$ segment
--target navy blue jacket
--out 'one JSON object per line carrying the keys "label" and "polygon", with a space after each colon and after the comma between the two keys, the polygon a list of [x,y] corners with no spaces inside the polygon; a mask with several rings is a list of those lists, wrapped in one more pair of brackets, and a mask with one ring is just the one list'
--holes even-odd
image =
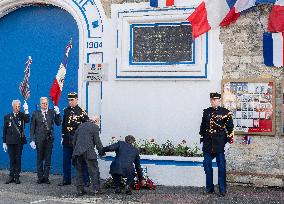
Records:
{"label": "navy blue jacket", "polygon": [[[7,115],[4,117],[3,136],[3,143],[12,144],[20,144],[21,142],[21,137],[25,136],[24,135],[24,133],[25,123],[29,123],[30,119],[30,118],[29,114],[25,114],[21,112],[19,112],[15,117],[13,113]],[[16,128],[17,125],[18,131]],[[20,131],[20,135],[19,133]]]}
{"label": "navy blue jacket", "polygon": [[[110,174],[117,174],[127,178],[131,177],[135,175],[135,169],[137,173],[139,180],[142,180],[143,176],[141,167],[140,162],[140,158],[138,149],[134,147],[134,146],[123,141],[120,141],[116,143],[103,148],[104,153],[105,152],[114,151],[116,152],[116,156],[110,167]],[[135,168],[134,167],[133,163],[134,165],[135,163]]]}
{"label": "navy blue jacket", "polygon": [[233,123],[232,114],[228,109],[221,107],[216,107],[218,108],[209,107],[211,108],[204,109],[203,112],[202,122],[200,128],[201,142],[203,142],[203,151],[213,153],[217,153],[224,152],[224,147],[226,143],[230,141],[230,137],[233,137],[234,124]]}

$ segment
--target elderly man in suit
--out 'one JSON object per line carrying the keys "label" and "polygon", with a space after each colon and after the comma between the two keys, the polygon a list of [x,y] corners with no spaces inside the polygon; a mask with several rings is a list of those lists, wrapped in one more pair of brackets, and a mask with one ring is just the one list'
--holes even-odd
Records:
{"label": "elderly man in suit", "polygon": [[85,194],[84,187],[84,181],[83,177],[84,169],[85,164],[87,164],[88,171],[91,179],[93,190],[91,193],[93,195],[101,193],[100,180],[100,176],[96,152],[94,148],[96,147],[100,156],[104,155],[103,151],[103,147],[99,135],[99,119],[97,116],[93,116],[86,122],[81,124],[76,131],[73,140],[73,152],[72,157],[73,163],[76,167],[77,173],[77,196],[81,196]]}
{"label": "elderly man in suit", "polygon": [[[139,181],[140,181],[142,186],[146,184],[145,180],[143,178],[142,170],[140,164],[140,158],[138,149],[133,146],[135,139],[132,135],[129,135],[125,137],[125,141],[120,141],[116,143],[103,148],[104,153],[105,152],[114,151],[116,152],[116,156],[110,167],[110,173],[112,176],[114,182],[115,188],[115,193],[121,193],[121,179],[122,177],[127,178],[126,185],[126,189],[125,193],[129,195],[131,195],[132,194],[131,189],[132,184],[133,186],[135,175],[135,170],[136,169]],[[135,169],[133,165],[134,163],[135,165]]]}
{"label": "elderly man in suit", "polygon": [[[48,108],[48,97],[40,97],[40,105],[41,109],[34,112],[33,111],[30,129],[30,135],[31,141],[30,145],[32,148],[37,150],[37,174],[38,178],[37,182],[38,184],[43,183],[50,184],[49,177],[49,173],[51,162],[51,158],[54,139],[54,129],[53,125],[54,121],[58,127],[61,123],[60,112],[58,107],[54,105],[54,110]],[[44,165],[44,170],[42,169]]]}
{"label": "elderly man in suit", "polygon": [[17,184],[20,184],[19,175],[20,177],[21,165],[21,158],[23,146],[26,141],[25,138],[24,133],[25,123],[28,123],[30,120],[27,103],[24,103],[23,108],[24,106],[24,113],[20,112],[21,103],[20,100],[13,100],[12,103],[12,113],[7,114],[4,118],[3,135],[3,148],[5,152],[8,150],[9,157],[10,163],[10,170],[9,179],[4,183],[8,184],[14,182]]}

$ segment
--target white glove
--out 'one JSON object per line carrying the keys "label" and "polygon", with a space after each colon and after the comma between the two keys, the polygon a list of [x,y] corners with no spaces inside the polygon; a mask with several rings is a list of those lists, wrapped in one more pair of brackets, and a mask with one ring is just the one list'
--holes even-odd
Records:
{"label": "white glove", "polygon": [[23,105],[24,110],[25,114],[29,114],[28,107],[28,105],[26,101],[25,102]]}
{"label": "white glove", "polygon": [[230,143],[226,143],[224,148],[224,152],[225,154],[228,153],[228,152],[230,148]]}
{"label": "white glove", "polygon": [[8,148],[6,143],[3,143],[3,148],[4,152],[8,152],[7,151]]}
{"label": "white glove", "polygon": [[29,143],[31,144],[30,145],[32,149],[36,149],[36,145],[34,141],[33,141]]}
{"label": "white glove", "polygon": [[56,114],[60,114],[60,111],[58,106],[54,106],[54,110]]}

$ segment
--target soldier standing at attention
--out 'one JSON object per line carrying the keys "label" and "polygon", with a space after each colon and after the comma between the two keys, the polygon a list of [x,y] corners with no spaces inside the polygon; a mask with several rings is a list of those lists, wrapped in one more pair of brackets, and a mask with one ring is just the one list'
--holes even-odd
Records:
{"label": "soldier standing at attention", "polygon": [[218,168],[218,178],[219,192],[222,197],[226,195],[226,162],[225,158],[224,149],[228,149],[229,145],[233,143],[233,138],[234,134],[233,130],[234,126],[233,123],[232,114],[227,108],[220,107],[221,101],[221,93],[210,93],[210,99],[211,107],[203,110],[203,115],[201,124],[200,129],[200,133],[201,137],[200,141],[203,147],[202,147],[204,158],[203,164],[206,177],[206,188],[205,193],[214,193],[213,175],[212,160],[216,157],[217,164]]}
{"label": "soldier standing at attention", "polygon": [[[62,126],[62,135],[63,157],[63,179],[62,183],[57,184],[60,186],[70,185],[71,183],[71,166],[72,162],[73,146],[73,140],[75,133],[75,132],[81,123],[88,122],[89,118],[87,114],[83,109],[78,106],[78,97],[77,93],[73,92],[72,92],[68,94],[68,100],[69,106],[64,109],[64,112]],[[87,185],[89,181],[89,177],[86,164],[85,166],[84,164],[84,181]]]}
{"label": "soldier standing at attention", "polygon": [[24,113],[20,112],[21,104],[20,100],[12,100],[12,108],[13,112],[9,114],[4,117],[3,136],[3,148],[5,152],[8,150],[9,157],[10,163],[10,170],[9,179],[4,183],[7,184],[14,182],[17,184],[21,183],[19,179],[21,168],[21,158],[22,154],[23,146],[26,142],[26,139],[24,133],[25,123],[28,123],[30,120],[30,116],[28,110],[28,106],[26,102],[23,104],[24,109]]}

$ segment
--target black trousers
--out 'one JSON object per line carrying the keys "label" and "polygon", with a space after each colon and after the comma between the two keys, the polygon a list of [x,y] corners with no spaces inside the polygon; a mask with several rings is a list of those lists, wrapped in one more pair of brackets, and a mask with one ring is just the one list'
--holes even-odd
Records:
{"label": "black trousers", "polygon": [[37,173],[38,179],[42,179],[44,178],[48,179],[49,177],[50,168],[51,164],[51,158],[53,146],[53,140],[46,140],[48,139],[42,141],[38,141],[36,145],[37,153]]}
{"label": "black trousers", "polygon": [[10,171],[9,176],[13,178],[19,178],[19,175],[21,171],[21,158],[23,146],[22,144],[7,144],[9,157],[10,163]]}
{"label": "black trousers", "polygon": [[[122,175],[118,174],[111,174],[111,176],[112,176],[115,188],[121,188],[122,186],[121,180],[123,177]],[[131,187],[133,185],[134,181],[135,175],[129,175],[125,178],[127,179],[126,181],[126,185]]]}
{"label": "black trousers", "polygon": [[91,181],[92,186],[94,193],[97,189],[97,191],[101,190],[100,183],[100,174],[97,159],[89,159],[88,160],[86,152],[84,154],[77,157],[75,163],[77,174],[76,181],[77,179],[77,190],[81,191],[82,189],[83,191],[84,181],[84,168],[87,163],[87,167]]}

